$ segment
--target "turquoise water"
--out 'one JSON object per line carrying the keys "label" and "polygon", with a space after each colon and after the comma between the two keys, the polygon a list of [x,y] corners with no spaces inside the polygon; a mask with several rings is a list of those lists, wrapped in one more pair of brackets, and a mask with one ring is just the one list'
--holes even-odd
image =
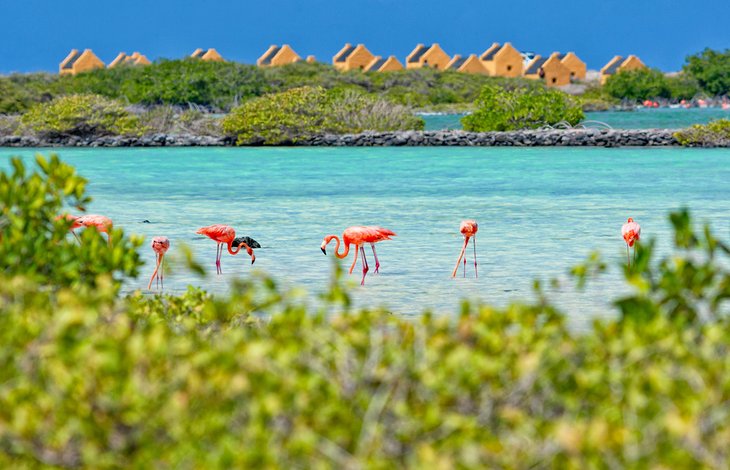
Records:
{"label": "turquoise water", "polygon": [[[666,254],[670,238],[667,211],[688,205],[700,219],[709,221],[725,240],[730,237],[730,151],[703,149],[495,148],[170,148],[166,149],[57,149],[58,154],[91,181],[88,190],[94,199],[89,212],[109,215],[118,227],[147,237],[142,253],[147,264],[140,279],[128,281],[127,289],[145,288],[154,258],[148,242],[154,235],[167,235],[172,241],[171,254],[182,241],[190,245],[201,262],[214,273],[215,243],[194,233],[199,226],[226,223],[262,243],[254,268],[275,276],[285,287],[302,286],[314,295],[326,288],[333,258],[323,256],[319,248],[324,234],[340,233],[349,225],[381,225],[397,232],[396,239],[377,244],[382,273],[368,276],[365,287],[359,287],[359,266],[351,277],[355,305],[385,305],[401,315],[413,315],[428,307],[443,313],[458,311],[459,300],[467,296],[502,306],[513,299],[532,299],[532,278],[564,280],[563,288],[551,291],[551,296],[580,323],[596,315],[611,315],[606,301],[624,291],[616,267],[626,256],[619,229],[629,215],[642,224],[644,237],[658,237],[660,250]],[[200,280],[173,263],[166,285],[169,291],[183,291],[190,282],[216,292],[224,292],[233,276],[249,276],[252,270],[248,257],[224,255],[222,275]],[[584,259],[593,248],[602,251],[613,270],[582,293],[575,295],[566,275],[570,267]],[[467,279],[449,278],[463,241],[457,228],[465,217],[479,221],[477,241],[480,277],[474,280],[470,261]],[[17,153],[31,158],[36,150],[0,149],[0,164],[7,167],[7,157]]]}
{"label": "turquoise water", "polygon": [[[723,118],[730,119],[730,111],[717,108],[700,108],[682,109],[660,108],[658,109],[642,109],[634,111],[618,111],[592,112],[586,113],[586,120],[599,121],[617,129],[684,128],[694,124],[703,124],[715,119]],[[443,115],[428,115],[422,116],[426,123],[426,130],[455,129],[462,129],[460,120],[463,115],[457,114],[447,114]],[[599,127],[594,123],[586,123],[590,127]]]}

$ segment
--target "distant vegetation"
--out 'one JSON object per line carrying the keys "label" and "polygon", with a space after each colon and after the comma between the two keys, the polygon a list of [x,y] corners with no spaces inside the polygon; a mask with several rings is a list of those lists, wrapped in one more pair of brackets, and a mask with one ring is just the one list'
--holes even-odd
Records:
{"label": "distant vegetation", "polygon": [[33,134],[43,137],[50,137],[62,135],[70,135],[81,136],[92,135],[97,136],[139,134],[141,130],[138,117],[133,115],[118,101],[109,99],[102,96],[90,94],[86,95],[71,95],[58,97],[49,102],[36,104],[32,107],[21,117],[19,131],[26,134]]}
{"label": "distant vegetation", "polygon": [[[0,174],[0,434],[0,468],[448,468],[726,468],[729,456],[730,344],[728,248],[707,226],[695,231],[686,210],[671,214],[674,250],[658,260],[652,240],[642,241],[633,268],[619,267],[627,284],[622,295],[584,330],[575,330],[535,282],[535,300],[500,308],[464,302],[459,312],[420,313],[404,318],[382,310],[355,310],[337,269],[319,307],[309,306],[300,293],[283,291],[272,278],[255,275],[233,284],[228,294],[214,297],[195,287],[176,295],[120,294],[122,280],[139,285],[141,238],[115,230],[113,248],[93,229],[83,231],[80,245],[68,234],[69,222],[55,217],[66,207],[87,207],[86,181],[60,160],[40,158],[35,169],[15,158]],[[599,282],[606,263],[597,255],[572,270],[577,282]],[[204,276],[189,250],[175,246],[183,265]]]}
{"label": "distant vegetation", "polygon": [[221,122],[224,133],[234,136],[238,144],[272,144],[289,143],[319,134],[328,133],[353,133],[369,130],[377,131],[423,129],[424,125],[423,120],[412,115],[408,108],[359,91],[335,89],[327,90],[321,87],[302,87],[253,99],[232,110]]}
{"label": "distant vegetation", "polygon": [[509,88],[525,85],[529,80],[494,78],[448,71],[444,72],[426,69],[382,73],[340,72],[328,65],[303,63],[265,69],[233,62],[210,62],[188,59],[184,60],[164,60],[145,67],[123,66],[110,69],[101,69],[73,76],[61,76],[46,74],[28,74],[0,77],[0,114],[24,112],[33,104],[63,95],[93,93],[120,100],[130,104],[155,105],[191,105],[224,112],[250,99],[267,94],[304,86],[320,86],[326,89],[352,89],[375,94],[397,103],[414,107],[443,107],[473,103],[484,84],[497,84]]}
{"label": "distant vegetation", "polygon": [[661,98],[677,101],[682,100],[690,100],[701,91],[697,81],[690,74],[682,73],[675,76],[668,76],[656,69],[640,69],[621,72],[608,78],[603,88],[607,94],[616,99],[633,102]]}
{"label": "distant vegetation", "polygon": [[697,124],[677,132],[674,134],[681,145],[690,146],[730,146],[730,120],[726,119],[718,119],[706,124]]}
{"label": "distant vegetation", "polygon": [[555,125],[563,122],[572,126],[578,124],[584,117],[581,106],[577,100],[558,90],[533,87],[508,90],[494,86],[485,86],[475,104],[476,109],[473,113],[462,118],[463,128],[468,131],[508,131],[526,129],[534,129],[549,125]]}
{"label": "distant vegetation", "polygon": [[723,51],[716,51],[708,48],[701,52],[688,57],[683,70],[697,81],[699,85],[708,95],[713,96],[730,95],[730,48]]}

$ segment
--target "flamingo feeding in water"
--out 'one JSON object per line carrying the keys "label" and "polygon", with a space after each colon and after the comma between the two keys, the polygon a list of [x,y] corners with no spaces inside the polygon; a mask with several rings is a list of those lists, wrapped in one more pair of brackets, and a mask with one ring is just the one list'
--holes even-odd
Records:
{"label": "flamingo feeding in water", "polygon": [[168,238],[163,236],[157,236],[152,239],[151,246],[156,255],[156,267],[150,279],[147,290],[149,290],[153,279],[157,278],[157,285],[162,287],[164,290],[164,256],[170,246],[170,242]]}
{"label": "flamingo feeding in water", "polygon": [[348,256],[351,244],[355,246],[355,257],[349,271],[351,275],[357,260],[359,250],[362,257],[363,275],[360,285],[364,285],[365,277],[369,269],[365,254],[364,243],[370,243],[376,263],[375,272],[378,273],[380,265],[375,248],[375,243],[386,240],[390,240],[392,236],[397,236],[394,232],[388,229],[376,226],[354,226],[346,228],[342,235],[342,240],[345,246],[345,251],[340,254],[340,238],[336,235],[329,235],[325,237],[321,246],[322,251],[326,256],[326,246],[330,243],[332,239],[336,240],[335,255],[342,260]]}
{"label": "flamingo feeding in water", "polygon": [[[629,249],[634,246],[634,244],[640,240],[641,228],[638,223],[634,222],[633,218],[629,217],[627,223],[623,224],[622,229],[622,236],[626,243],[627,247],[627,259],[629,267],[631,266],[631,261],[629,253]],[[636,250],[634,247],[634,258],[636,257]]]}
{"label": "flamingo feeding in water", "polygon": [[112,220],[106,216],[91,214],[77,217],[75,221],[79,226],[90,227],[95,227],[98,232],[107,233],[109,247],[112,243],[111,229],[112,231],[113,225]]}
{"label": "flamingo feeding in water", "polygon": [[76,228],[80,228],[82,225],[78,220],[80,216],[76,216],[66,213],[56,217],[56,220],[64,219],[71,222],[71,227],[70,225],[69,230],[80,244],[80,240],[78,236],[74,231]]}
{"label": "flamingo feeding in water", "polygon": [[464,236],[465,238],[463,246],[455,267],[452,273],[452,277],[455,277],[459,267],[462,257],[464,260],[464,278],[466,275],[466,263],[467,263],[465,251],[471,238],[474,251],[474,257],[475,277],[478,277],[475,237],[478,230],[478,226],[476,220],[463,220],[460,225],[460,231]]}
{"label": "flamingo feeding in water", "polygon": [[221,224],[215,224],[198,229],[196,233],[204,235],[217,242],[217,251],[216,260],[217,274],[222,274],[221,261],[220,261],[223,251],[222,245],[226,245],[229,253],[234,256],[239,253],[241,248],[245,248],[246,252],[251,256],[252,265],[256,259],[252,248],[246,243],[242,241],[237,244],[234,251],[232,247],[235,237],[235,230],[229,226]]}

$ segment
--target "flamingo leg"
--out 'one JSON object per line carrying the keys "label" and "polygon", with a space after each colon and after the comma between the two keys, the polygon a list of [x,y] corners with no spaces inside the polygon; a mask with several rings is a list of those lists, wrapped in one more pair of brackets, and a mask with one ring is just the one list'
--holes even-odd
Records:
{"label": "flamingo leg", "polygon": [[[464,279],[466,277],[466,273],[467,257],[466,253],[464,251],[463,264],[463,275]],[[466,238],[465,248],[468,247],[469,239],[469,237]]]}
{"label": "flamingo leg", "polygon": [[220,261],[222,250],[221,243],[218,243],[217,245],[216,260],[217,274],[222,274],[221,264]]}
{"label": "flamingo leg", "polygon": [[476,245],[476,239],[477,238],[473,237],[472,241],[474,252],[474,260],[475,274],[475,278],[478,278],[477,262]]}
{"label": "flamingo leg", "polygon": [[379,268],[380,264],[376,254],[375,245],[374,243],[371,243],[371,245],[373,253],[375,260],[375,268],[374,273],[379,273]]}
{"label": "flamingo leg", "polygon": [[79,243],[80,245],[81,243],[81,241],[79,237],[74,231],[75,230],[70,230],[70,231],[75,238]]}
{"label": "flamingo leg", "polygon": [[369,271],[369,267],[366,259],[364,246],[361,246],[360,249],[362,257],[363,275],[361,282],[361,286],[364,285],[365,277],[368,271]]}
{"label": "flamingo leg", "polygon": [[108,244],[110,248],[112,245],[112,237],[110,233],[107,233],[108,237]]}
{"label": "flamingo leg", "polygon": [[159,274],[160,286],[163,291],[164,289],[164,253],[160,253],[160,260],[161,268]]}
{"label": "flamingo leg", "polygon": [[629,249],[629,245],[628,243],[626,244],[627,248],[627,259],[628,267],[632,266],[631,265],[630,253]]}
{"label": "flamingo leg", "polygon": [[360,246],[359,245],[355,245],[355,256],[351,266],[349,270],[349,274],[352,274],[353,270],[358,258],[358,254],[360,250]]}
{"label": "flamingo leg", "polygon": [[156,254],[156,267],[151,276],[147,289],[150,290],[151,286],[152,280],[156,278],[160,264],[160,261],[159,254]]}
{"label": "flamingo leg", "polygon": [[452,277],[455,277],[457,273],[462,257],[464,256],[466,247],[468,242],[468,238],[465,238],[465,241],[455,267],[452,273]]}
{"label": "flamingo leg", "polygon": [[636,263],[636,253],[638,242],[637,242],[633,248],[633,255],[634,266]]}

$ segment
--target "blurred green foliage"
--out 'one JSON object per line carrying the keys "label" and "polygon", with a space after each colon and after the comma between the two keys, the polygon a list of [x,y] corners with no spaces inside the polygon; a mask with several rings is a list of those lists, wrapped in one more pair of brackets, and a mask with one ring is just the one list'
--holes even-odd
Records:
{"label": "blurred green foliage", "polygon": [[142,133],[138,118],[125,109],[123,105],[117,101],[98,95],[69,95],[56,98],[49,102],[35,105],[22,116],[17,132],[42,136],[74,135],[79,136],[128,135]]}
{"label": "blurred green foliage", "polygon": [[711,96],[718,96],[730,94],[730,48],[723,51],[718,51],[707,48],[701,52],[687,57],[683,70],[697,81],[704,91]]}
{"label": "blurred green foliage", "polygon": [[416,129],[423,129],[424,121],[420,118],[413,116],[408,108],[358,91],[337,89],[327,90],[321,87],[300,87],[254,99],[234,109],[222,119],[221,124],[224,133],[236,138],[237,144],[275,144],[290,143],[319,134],[332,133],[354,133],[366,130],[389,131]]}
{"label": "blurred green foliage", "polygon": [[675,132],[674,135],[680,144],[686,146],[695,146],[699,147],[706,146],[730,146],[730,119],[717,119],[705,124],[695,124],[688,128]]}
{"label": "blurred green foliage", "polygon": [[519,88],[510,91],[496,86],[487,85],[483,89],[476,103],[477,110],[461,119],[464,130],[481,132],[488,131],[508,131],[524,129],[534,129],[549,125],[564,123],[575,125],[585,118],[580,103],[568,94],[558,90],[543,88]]}
{"label": "blurred green foliage", "polygon": [[632,101],[640,101],[659,98],[677,100],[690,100],[700,92],[700,88],[696,80],[690,75],[682,73],[675,76],[667,76],[659,70],[646,68],[628,71],[623,71],[609,77],[603,87],[608,94],[617,99]]}
{"label": "blurred green foliage", "polygon": [[[616,302],[620,313],[581,332],[569,329],[563,317],[539,290],[536,302],[499,309],[466,303],[455,316],[422,315],[408,320],[379,311],[352,311],[347,292],[335,276],[319,310],[308,309],[295,293],[281,291],[272,279],[258,276],[234,285],[229,296],[214,297],[192,287],[183,295],[119,295],[110,278],[135,275],[137,242],[117,232],[113,251],[92,231],[85,232],[81,247],[70,239],[65,223],[53,221],[62,206],[85,205],[84,181],[59,160],[39,158],[34,173],[14,159],[12,173],[3,173],[0,266],[0,465],[4,468],[275,468],[724,468],[729,460],[730,328],[727,317],[730,277],[727,267],[730,250],[706,228],[696,232],[685,210],[673,214],[675,253],[655,263],[652,241],[640,244],[635,265],[623,270],[632,292]],[[585,282],[595,282],[606,266],[596,254],[573,272]]]}

